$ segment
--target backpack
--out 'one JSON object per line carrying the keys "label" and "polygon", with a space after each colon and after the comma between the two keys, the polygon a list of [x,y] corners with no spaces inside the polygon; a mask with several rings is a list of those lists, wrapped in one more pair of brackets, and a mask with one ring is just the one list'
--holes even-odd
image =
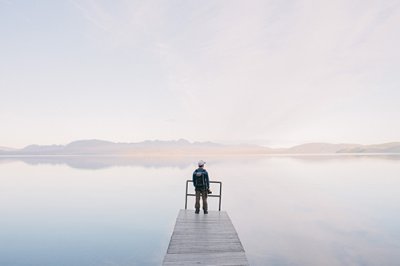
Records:
{"label": "backpack", "polygon": [[206,187],[205,179],[204,176],[204,172],[198,171],[196,171],[194,175],[194,186],[197,188],[202,188]]}

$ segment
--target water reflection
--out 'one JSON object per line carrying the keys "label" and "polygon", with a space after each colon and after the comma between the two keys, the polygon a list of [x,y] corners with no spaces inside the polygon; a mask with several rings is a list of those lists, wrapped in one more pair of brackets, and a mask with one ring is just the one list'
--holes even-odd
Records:
{"label": "water reflection", "polygon": [[[32,165],[50,164],[51,165],[66,165],[72,168],[81,169],[103,169],[118,166],[137,166],[149,168],[176,167],[180,169],[184,169],[190,166],[194,166],[200,157],[192,156],[105,156],[84,156],[80,155],[72,156],[63,156],[0,156],[0,164],[15,161],[21,161],[27,164]],[[317,161],[342,160],[348,160],[368,158],[374,158],[374,160],[400,160],[400,154],[329,154],[325,155],[307,154],[302,155],[271,155],[223,156],[208,156],[214,164],[229,161],[234,164],[246,164],[261,160],[265,160],[282,157],[305,161],[309,161],[313,163]]]}
{"label": "water reflection", "polygon": [[[189,179],[198,158],[170,157],[161,158],[56,156],[48,157],[35,157],[0,158],[0,265],[160,265],[166,250],[178,210],[184,206],[185,179]],[[399,156],[341,156],[279,156],[209,157],[205,158],[211,179],[223,181],[222,209],[227,210],[243,243],[251,265],[396,265],[400,259],[400,196],[398,192],[400,167]],[[210,199],[210,207],[217,210],[218,200]],[[195,204],[192,198],[188,206]]]}
{"label": "water reflection", "polygon": [[123,156],[16,156],[14,157],[0,157],[0,162],[21,161],[28,164],[33,165],[47,164],[54,165],[66,165],[72,168],[81,169],[103,169],[118,166],[137,166],[149,168],[172,167],[177,167],[182,169],[192,164],[196,159],[194,158],[191,160],[187,158],[177,157],[172,156],[156,157]]}

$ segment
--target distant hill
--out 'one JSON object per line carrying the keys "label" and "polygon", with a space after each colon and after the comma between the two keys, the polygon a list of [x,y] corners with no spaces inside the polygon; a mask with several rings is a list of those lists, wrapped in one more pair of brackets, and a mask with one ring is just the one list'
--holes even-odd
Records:
{"label": "distant hill", "polygon": [[390,143],[379,144],[371,145],[360,145],[356,147],[349,147],[341,149],[336,152],[341,153],[400,153],[400,142],[392,142]]}
{"label": "distant hill", "polygon": [[94,140],[80,140],[72,142],[66,145],[30,145],[20,150],[4,151],[0,151],[0,154],[15,155],[100,155],[104,154],[111,155],[170,155],[193,154],[261,154],[268,153],[271,149],[259,146],[251,145],[225,145],[209,142],[192,142],[182,139],[174,141],[161,141],[157,140],[134,143],[117,143],[108,141],[92,139]]}
{"label": "distant hill", "polygon": [[0,151],[13,151],[17,149],[6,147],[0,146]]}
{"label": "distant hill", "polygon": [[393,142],[389,143],[371,145],[351,144],[347,144],[343,143],[341,144],[319,143],[309,143],[295,146],[285,150],[284,153],[296,154],[301,153],[306,153],[304,154],[311,153],[349,153],[400,153],[400,142]]}
{"label": "distant hill", "polygon": [[187,155],[210,154],[222,155],[247,154],[257,155],[258,154],[321,154],[344,153],[400,153],[400,142],[395,142],[372,145],[348,144],[309,143],[287,148],[274,149],[262,146],[242,144],[243,145],[226,145],[210,142],[190,142],[184,139],[169,141],[162,141],[158,140],[133,143],[117,143],[108,141],[92,139],[93,140],[80,140],[72,142],[66,145],[30,145],[22,149],[0,148],[0,155],[152,155]]}
{"label": "distant hill", "polygon": [[308,144],[304,144],[292,147],[286,150],[285,153],[335,153],[341,150],[355,148],[361,146],[358,144],[340,144],[320,143],[306,143]]}

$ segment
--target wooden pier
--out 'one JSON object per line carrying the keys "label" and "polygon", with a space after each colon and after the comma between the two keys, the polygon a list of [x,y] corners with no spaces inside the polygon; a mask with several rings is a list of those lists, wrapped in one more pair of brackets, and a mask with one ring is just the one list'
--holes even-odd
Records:
{"label": "wooden pier", "polygon": [[243,265],[249,265],[242,245],[235,229],[227,213],[223,211],[211,211],[207,214],[195,214],[193,210],[180,210],[164,261],[163,265]]}

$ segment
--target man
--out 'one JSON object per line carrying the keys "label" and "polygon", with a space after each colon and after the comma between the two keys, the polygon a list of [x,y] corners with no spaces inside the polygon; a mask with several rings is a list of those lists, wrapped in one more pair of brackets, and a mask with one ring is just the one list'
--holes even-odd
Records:
{"label": "man", "polygon": [[202,159],[198,163],[198,169],[195,170],[193,174],[193,184],[195,187],[196,202],[195,203],[195,213],[198,214],[200,209],[200,194],[202,198],[204,214],[208,214],[208,211],[207,196],[209,192],[209,179],[207,171],[204,168],[205,163]]}

